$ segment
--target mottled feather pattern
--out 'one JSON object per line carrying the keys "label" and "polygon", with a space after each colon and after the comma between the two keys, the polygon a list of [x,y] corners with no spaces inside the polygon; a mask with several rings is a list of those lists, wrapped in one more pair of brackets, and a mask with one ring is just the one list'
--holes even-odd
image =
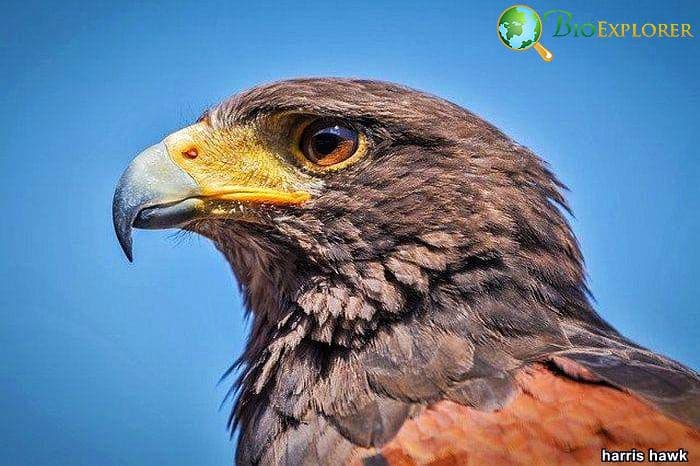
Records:
{"label": "mottled feather pattern", "polygon": [[235,387],[237,398],[230,425],[241,430],[236,458],[237,464],[340,464],[360,460],[372,464],[574,464],[590,460],[600,446],[653,445],[684,446],[685,439],[697,443],[698,413],[700,382],[695,371],[641,348],[618,334],[592,309],[579,246],[562,211],[568,211],[562,186],[542,160],[475,115],[447,101],[397,85],[367,80],[308,79],[279,82],[247,91],[209,110],[201,119],[217,129],[252,123],[262,131],[274,131],[269,121],[280,115],[335,117],[351,123],[368,137],[368,156],[350,167],[321,176],[322,187],[310,201],[295,210],[270,206],[266,223],[204,220],[188,227],[212,240],[230,262],[251,312],[251,332],[246,349],[235,368],[241,374]]}
{"label": "mottled feather pattern", "polygon": [[[448,401],[431,404],[417,417],[405,423],[395,438],[381,449],[382,462],[393,466],[486,465],[506,464],[527,466],[537,464],[587,465],[600,463],[601,449],[624,451],[634,448],[645,451],[649,448],[657,450],[676,450],[681,447],[694,453],[700,452],[700,432],[670,418],[626,392],[604,385],[572,380],[541,365],[534,365],[519,372],[517,378],[517,395],[505,408],[495,411],[483,411]],[[359,458],[354,464],[363,464]]]}

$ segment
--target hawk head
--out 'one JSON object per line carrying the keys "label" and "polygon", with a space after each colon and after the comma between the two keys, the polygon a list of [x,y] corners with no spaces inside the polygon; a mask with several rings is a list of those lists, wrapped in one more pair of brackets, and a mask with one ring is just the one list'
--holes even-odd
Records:
{"label": "hawk head", "polygon": [[472,295],[501,292],[532,294],[564,311],[586,303],[580,252],[559,207],[566,207],[558,182],[539,158],[472,113],[439,98],[396,85],[373,81],[338,79],[303,79],[274,83],[240,94],[207,111],[196,123],[174,133],[136,157],[120,179],[113,205],[115,230],[126,255],[131,259],[131,228],[183,228],[210,238],[229,260],[253,311],[278,324],[293,307],[310,316],[318,339],[345,345],[359,344],[382,321],[415,311],[433,288],[457,289]]}
{"label": "hawk head", "polygon": [[[413,401],[448,396],[472,405],[498,405],[509,391],[507,371],[535,355],[572,344],[567,327],[582,329],[617,339],[616,335],[590,307],[579,248],[561,209],[567,210],[561,185],[538,157],[471,112],[439,98],[390,83],[343,79],[300,79],[269,84],[237,95],[207,111],[196,123],[174,133],[138,156],[121,176],[114,199],[113,214],[118,240],[131,259],[131,228],[181,228],[210,238],[232,266],[253,317],[250,339],[241,360],[240,397],[232,419],[244,425],[242,457],[260,459],[271,432],[281,433],[313,411],[358,445],[372,445],[395,432]],[[449,387],[472,376],[495,382],[457,391]],[[373,413],[382,418],[380,430]]]}

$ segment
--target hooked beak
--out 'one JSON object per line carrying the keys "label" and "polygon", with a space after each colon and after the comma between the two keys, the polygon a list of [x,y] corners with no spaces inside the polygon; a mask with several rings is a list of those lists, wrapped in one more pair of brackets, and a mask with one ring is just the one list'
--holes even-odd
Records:
{"label": "hooked beak", "polygon": [[120,244],[128,260],[133,262],[132,249],[132,228],[156,229],[180,227],[197,216],[197,208],[202,201],[196,197],[201,195],[200,188],[192,177],[173,162],[163,141],[140,153],[129,165],[120,178],[114,194],[112,210],[115,231]]}
{"label": "hooked beak", "polygon": [[131,162],[119,180],[113,199],[113,219],[116,235],[128,260],[132,261],[132,228],[155,229],[180,228],[195,220],[207,218],[221,218],[251,221],[260,217],[256,215],[262,206],[299,206],[309,199],[312,186],[308,177],[287,163],[271,148],[260,142],[254,129],[247,127],[219,131],[201,122],[170,134],[161,142],[145,150]]}

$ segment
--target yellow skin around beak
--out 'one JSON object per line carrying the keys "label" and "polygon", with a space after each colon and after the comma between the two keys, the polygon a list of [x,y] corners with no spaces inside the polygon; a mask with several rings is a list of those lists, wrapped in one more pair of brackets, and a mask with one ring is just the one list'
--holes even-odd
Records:
{"label": "yellow skin around beak", "polygon": [[271,141],[261,141],[254,127],[244,126],[226,130],[216,130],[206,123],[200,122],[169,135],[164,141],[171,158],[181,169],[192,177],[201,190],[200,198],[211,200],[236,201],[249,204],[299,205],[310,199],[310,192],[298,188],[305,177],[281,157]]}
{"label": "yellow skin around beak", "polygon": [[169,135],[164,141],[145,150],[131,162],[119,180],[113,202],[113,218],[116,234],[128,259],[131,260],[132,241],[131,232],[133,227],[150,229],[179,228],[196,219],[227,218],[255,221],[257,208],[264,205],[298,206],[310,199],[313,190],[319,186],[319,181],[303,171],[292,161],[294,157],[287,132],[267,131],[253,125],[236,127],[229,129],[215,129],[206,122],[200,122]]}

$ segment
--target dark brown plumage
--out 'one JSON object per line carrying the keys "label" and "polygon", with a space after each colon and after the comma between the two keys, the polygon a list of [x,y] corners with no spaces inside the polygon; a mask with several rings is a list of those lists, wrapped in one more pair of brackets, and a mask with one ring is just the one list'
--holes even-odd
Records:
{"label": "dark brown plumage", "polygon": [[[336,79],[303,79],[270,84],[240,94],[208,111],[200,122],[218,134],[250,126],[261,141],[286,141],[293,134],[287,120],[333,117],[359,130],[367,139],[367,154],[351,166],[318,174],[300,170],[313,188],[309,200],[300,205],[246,205],[247,218],[201,216],[180,226],[212,239],[231,265],[251,312],[252,326],[246,350],[232,370],[239,372],[231,427],[241,429],[236,458],[238,464],[337,464],[364,461],[368,464],[473,464],[506,462],[532,464],[539,453],[516,449],[515,442],[539,442],[553,447],[557,461],[588,462],[599,458],[599,447],[656,445],[696,448],[700,445],[700,380],[694,371],[628,341],[599,317],[591,306],[579,247],[561,210],[567,210],[561,185],[537,156],[470,112],[441,99],[396,85],[372,81]],[[629,416],[611,416],[605,399],[632,405],[639,419],[655,419],[616,436],[615,425],[629,422]],[[581,445],[545,429],[525,428],[555,421],[566,427],[574,424],[584,418]],[[492,454],[494,439],[477,441],[490,425],[504,446]],[[435,424],[445,410],[455,414],[442,428]],[[550,386],[555,397],[549,406],[543,401]],[[659,440],[659,430],[670,434]]]}

